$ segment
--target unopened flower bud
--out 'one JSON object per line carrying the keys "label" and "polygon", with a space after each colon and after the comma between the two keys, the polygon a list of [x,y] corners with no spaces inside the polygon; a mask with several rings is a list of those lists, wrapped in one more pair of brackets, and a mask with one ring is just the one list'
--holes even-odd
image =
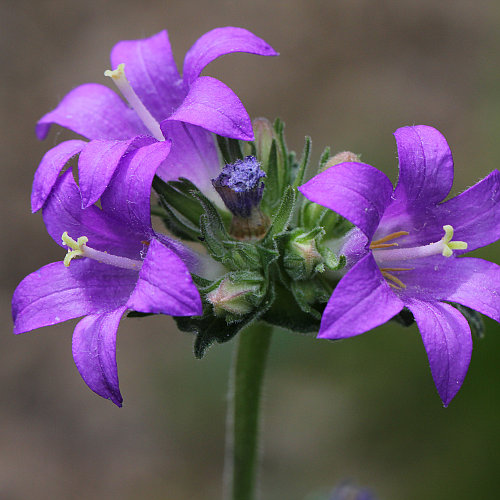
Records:
{"label": "unopened flower bud", "polygon": [[320,172],[324,171],[331,167],[342,163],[351,162],[360,162],[360,156],[354,153],[347,151],[343,151],[345,152],[340,152],[329,158],[322,168],[321,167]]}
{"label": "unopened flower bud", "polygon": [[228,322],[234,321],[251,312],[260,302],[263,296],[262,291],[264,280],[260,274],[247,271],[229,273],[222,279],[217,288],[207,294],[206,298],[212,305],[215,316],[225,317]]}
{"label": "unopened flower bud", "polygon": [[321,254],[318,250],[317,242],[317,238],[322,236],[324,232],[322,228],[317,229],[306,233],[300,230],[295,232],[290,238],[286,246],[285,254],[283,260],[284,266],[288,274],[295,280],[303,280],[312,277],[315,273],[324,271],[324,260]]}
{"label": "unopened flower bud", "polygon": [[261,180],[267,174],[260,168],[260,164],[254,156],[248,156],[243,160],[238,160],[231,164],[226,165],[219,176],[212,180],[212,184],[233,216],[230,233],[234,237],[241,240],[257,240],[263,237],[269,225],[269,219],[259,208],[265,184]]}

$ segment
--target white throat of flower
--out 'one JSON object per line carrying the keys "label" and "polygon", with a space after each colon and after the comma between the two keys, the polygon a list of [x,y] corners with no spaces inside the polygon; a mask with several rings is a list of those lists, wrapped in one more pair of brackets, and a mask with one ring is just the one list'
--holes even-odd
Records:
{"label": "white throat of flower", "polygon": [[466,250],[468,246],[466,242],[462,241],[452,241],[454,230],[451,225],[442,226],[445,234],[439,241],[425,245],[413,247],[401,248],[396,248],[400,245],[394,240],[409,234],[407,231],[401,231],[395,232],[377,240],[373,240],[370,245],[370,248],[383,276],[388,282],[391,287],[399,289],[406,288],[405,284],[396,276],[392,273],[411,270],[413,268],[399,267],[391,267],[390,263],[399,262],[410,261],[415,259],[439,255],[447,258],[452,256],[454,250]]}
{"label": "white throat of flower", "polygon": [[165,140],[159,124],[139,98],[131,86],[125,75],[125,64],[123,63],[118,65],[117,69],[113,70],[105,70],[104,75],[111,78],[122,94],[154,137],[159,141],[163,141]]}
{"label": "white throat of flower", "polygon": [[84,236],[79,237],[76,241],[69,236],[67,232],[62,233],[62,240],[63,244],[69,247],[68,252],[64,259],[64,266],[69,267],[71,261],[75,258],[86,257],[97,261],[101,263],[125,269],[140,270],[142,266],[142,261],[138,261],[124,257],[112,255],[106,252],[99,251],[87,246],[88,238]]}

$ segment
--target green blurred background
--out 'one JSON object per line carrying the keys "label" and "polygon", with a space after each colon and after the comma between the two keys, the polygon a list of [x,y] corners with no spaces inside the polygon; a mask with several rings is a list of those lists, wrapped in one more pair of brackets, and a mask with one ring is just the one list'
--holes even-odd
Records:
{"label": "green blurred background", "polygon": [[[0,499],[220,499],[223,461],[226,385],[233,343],[213,347],[201,362],[192,357],[192,337],[178,332],[168,317],[123,320],[119,330],[118,365],[125,404],[121,410],[90,392],[78,375],[71,356],[72,322],[15,337],[11,334],[10,297],[17,283],[27,274],[49,262],[63,258],[60,249],[46,236],[40,214],[30,216],[29,199],[32,177],[44,151],[71,135],[56,129],[43,144],[34,137],[34,123],[78,83],[103,82],[110,49],[118,40],[145,37],[167,27],[178,63],[196,38],[213,27],[231,25],[246,27],[267,40],[282,54],[278,59],[234,54],[213,63],[206,71],[234,88],[252,116],[280,117],[286,121],[288,145],[300,152],[305,134],[312,136],[315,160],[325,145],[354,151],[395,179],[397,174],[396,148],[391,132],[403,125],[428,124],[441,129],[453,149],[456,164],[455,195],[498,166],[500,121],[500,4],[495,0],[425,0],[235,1],[72,0],[2,0],[0,7],[0,99],[2,272],[1,307],[3,321],[0,355]],[[262,499],[304,500],[327,491],[346,477],[373,488],[380,500],[397,500],[495,498],[499,496],[500,336],[498,325],[488,320],[486,338],[475,343],[471,366],[462,389],[449,408],[444,409],[435,390],[418,330],[391,324],[356,338],[334,344],[280,331],[274,335],[264,393]],[[498,245],[478,254],[499,262]]]}

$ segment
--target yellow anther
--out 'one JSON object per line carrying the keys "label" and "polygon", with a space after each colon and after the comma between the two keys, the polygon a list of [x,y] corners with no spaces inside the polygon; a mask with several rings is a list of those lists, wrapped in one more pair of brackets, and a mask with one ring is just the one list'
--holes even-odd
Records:
{"label": "yellow anther", "polygon": [[121,62],[115,70],[106,70],[103,75],[114,79],[120,79],[125,77],[125,70],[124,72],[125,64]]}
{"label": "yellow anther", "polygon": [[442,241],[443,245],[442,255],[446,257],[452,256],[454,250],[463,250],[467,249],[468,245],[465,241],[451,241],[453,237],[454,233],[454,228],[450,225],[446,225],[442,227],[444,228],[445,234],[441,241]]}
{"label": "yellow anther", "polygon": [[67,246],[73,250],[68,250],[63,262],[66,267],[69,267],[71,260],[77,257],[80,257],[84,255],[84,250],[83,248],[88,241],[88,237],[84,236],[79,237],[76,241],[69,236],[67,232],[62,233],[62,243]]}

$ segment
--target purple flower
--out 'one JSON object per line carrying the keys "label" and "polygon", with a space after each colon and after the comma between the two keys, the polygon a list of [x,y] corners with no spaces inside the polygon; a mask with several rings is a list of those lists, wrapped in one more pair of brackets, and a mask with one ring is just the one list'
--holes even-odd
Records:
{"label": "purple flower", "polygon": [[460,257],[464,253],[497,241],[500,236],[500,173],[496,170],[472,187],[454,198],[444,201],[451,188],[453,179],[453,160],[448,144],[439,131],[427,126],[399,128],[395,133],[399,158],[399,180],[395,189],[384,174],[371,166],[360,163],[343,163],[326,170],[299,188],[305,197],[338,213],[357,226],[347,237],[342,251],[348,259],[348,271],[336,287],[323,313],[319,337],[330,339],[346,338],[363,333],[387,321],[406,307],[414,314],[429,359],[432,375],[441,399],[446,407],[459,390],[466,374],[471,357],[472,343],[469,325],[461,313],[447,302],[462,304],[500,322],[500,266],[477,258]]}
{"label": "purple flower", "polygon": [[71,248],[63,261],[52,263],[27,276],[18,286],[13,297],[12,306],[14,333],[18,334],[78,317],[85,316],[76,326],[73,337],[73,354],[76,365],[83,379],[94,392],[120,406],[122,402],[118,381],[116,358],[116,333],[120,319],[128,309],[148,313],[159,313],[181,316],[199,315],[202,311],[201,300],[187,268],[195,264],[190,253],[179,244],[154,231],[151,226],[150,211],[151,184],[155,171],[168,155],[171,142],[149,139],[149,143],[129,154],[120,162],[110,185],[101,198],[102,209],[92,206],[83,210],[81,206],[81,194],[70,169],[59,177],[44,207],[43,216],[49,234],[61,246],[66,245]]}
{"label": "purple flower", "polygon": [[79,140],[66,141],[47,152],[36,173],[32,193],[32,210],[37,211],[42,207],[57,179],[58,174],[70,158],[80,153],[78,165],[83,208],[93,205],[105,190],[122,156],[140,146],[144,135],[154,137],[158,140],[170,139],[173,145],[170,154],[159,167],[157,174],[167,181],[183,176],[193,181],[200,189],[211,188],[210,179],[219,173],[219,164],[216,148],[210,132],[240,140],[253,140],[254,136],[250,119],[242,103],[231,89],[217,79],[200,75],[205,66],[220,56],[235,52],[245,52],[269,56],[277,54],[268,44],[245,29],[232,27],[216,28],[203,35],[188,51],[184,60],[183,77],[179,75],[171,50],[167,32],[163,31],[147,39],[119,42],[111,51],[111,64],[116,70],[106,72],[115,82],[131,107],[109,88],[98,84],[84,84],[71,91],[54,110],[45,115],[37,124],[36,133],[43,140],[54,123],[67,128],[91,140],[90,144]]}

